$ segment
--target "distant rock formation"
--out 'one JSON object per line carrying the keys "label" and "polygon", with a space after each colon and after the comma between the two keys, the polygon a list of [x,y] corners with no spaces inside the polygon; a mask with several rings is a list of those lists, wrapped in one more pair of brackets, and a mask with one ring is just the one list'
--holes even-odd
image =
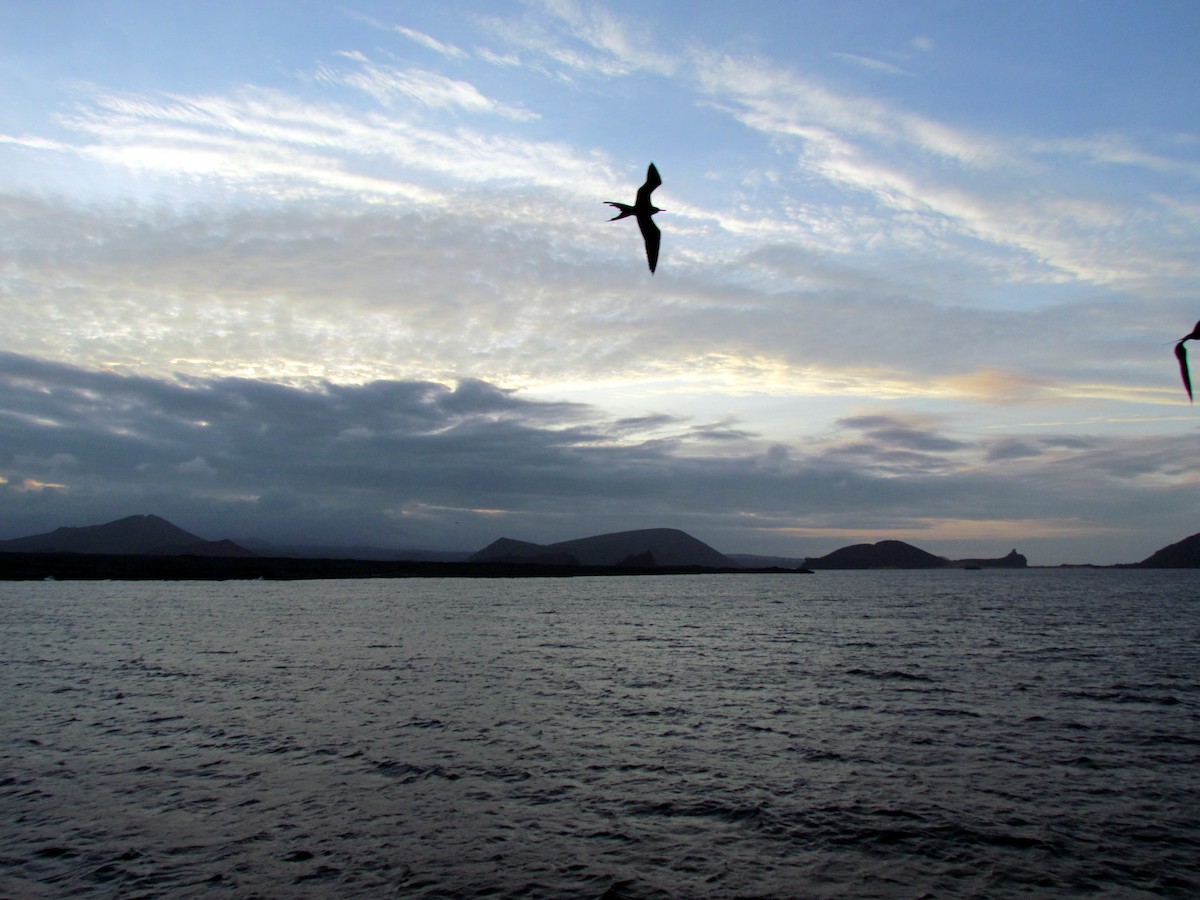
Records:
{"label": "distant rock formation", "polygon": [[950,561],[948,565],[955,568],[973,569],[994,568],[1027,568],[1027,559],[1014,548],[1006,556],[999,558],[982,558],[962,559]]}
{"label": "distant rock formation", "polygon": [[1132,567],[1153,568],[1200,568],[1200,532],[1160,549],[1144,560],[1138,563],[1132,564]]}
{"label": "distant rock formation", "polygon": [[646,552],[629,556],[618,565],[628,568],[639,568],[650,569],[657,568],[658,565],[652,552],[646,550]]}
{"label": "distant rock formation", "polygon": [[207,541],[155,515],[134,515],[104,524],[80,527],[62,527],[48,533],[0,541],[0,552],[21,553],[61,553],[119,555],[157,555],[231,557],[252,557],[256,554],[231,541]]}
{"label": "distant rock formation", "polygon": [[609,534],[551,545],[542,545],[502,538],[467,560],[467,554],[429,551],[430,559],[360,559],[339,554],[360,549],[379,554],[379,548],[328,548],[338,556],[321,557],[281,555],[279,547],[256,541],[257,553],[232,540],[206,541],[154,515],[141,515],[94,526],[61,528],[49,533],[0,541],[0,580],[184,580],[432,577],[481,578],[659,575],[673,575],[701,571],[726,574],[751,571],[763,574],[809,572],[797,567],[743,568],[702,542],[676,529],[652,529]]}
{"label": "distant rock formation", "polygon": [[872,544],[857,544],[842,548],[822,557],[805,559],[805,567],[815,569],[857,569],[886,568],[907,569],[940,568],[948,566],[949,562],[946,558],[936,556],[904,542],[895,540],[885,540]]}
{"label": "distant rock formation", "polygon": [[623,566],[637,568],[691,566],[710,568],[738,568],[738,564],[706,544],[680,530],[663,528],[618,532],[544,545],[506,538],[501,538],[471,556],[469,560],[477,562],[553,562],[587,566]]}
{"label": "distant rock formation", "polygon": [[467,561],[476,562],[513,563],[531,563],[555,565],[580,565],[580,561],[566,552],[553,550],[548,546],[507,538],[500,538],[481,550],[469,556]]}
{"label": "distant rock formation", "polygon": [[870,569],[881,568],[904,569],[947,568],[971,569],[994,568],[1027,568],[1027,558],[1014,549],[1005,556],[998,558],[976,558],[953,560],[934,555],[907,543],[895,540],[886,540],[871,544],[858,544],[845,547],[821,557],[805,559],[804,566],[815,569]]}
{"label": "distant rock formation", "polygon": [[[505,542],[504,538],[490,545],[493,549],[490,554],[487,549],[480,552],[485,555],[475,554],[467,558],[472,561],[534,562],[539,563],[574,565],[584,564],[579,558],[563,549],[550,545],[541,545],[518,541]],[[501,555],[496,554],[496,546],[503,543],[507,546],[503,548],[509,551]]]}

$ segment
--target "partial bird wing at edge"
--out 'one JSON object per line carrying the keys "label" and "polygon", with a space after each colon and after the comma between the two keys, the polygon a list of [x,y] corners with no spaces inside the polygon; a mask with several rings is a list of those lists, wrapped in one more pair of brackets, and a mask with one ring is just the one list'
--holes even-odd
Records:
{"label": "partial bird wing at edge", "polygon": [[1175,354],[1179,362],[1181,375],[1186,390],[1191,402],[1193,399],[1193,392],[1190,377],[1186,350],[1184,345],[1184,341],[1180,341],[1175,348]]}
{"label": "partial bird wing at edge", "polygon": [[661,240],[661,232],[649,215],[638,216],[638,222],[644,241],[650,271],[654,274],[657,264]]}

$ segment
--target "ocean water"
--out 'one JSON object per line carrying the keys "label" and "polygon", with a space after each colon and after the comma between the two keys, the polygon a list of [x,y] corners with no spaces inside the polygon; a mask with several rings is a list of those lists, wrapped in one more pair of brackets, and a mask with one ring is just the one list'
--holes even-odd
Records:
{"label": "ocean water", "polygon": [[825,897],[1200,896],[1200,572],[1060,570],[970,572],[826,572],[805,576],[704,576],[522,580],[406,580],[189,583],[4,583],[0,591],[0,897]]}

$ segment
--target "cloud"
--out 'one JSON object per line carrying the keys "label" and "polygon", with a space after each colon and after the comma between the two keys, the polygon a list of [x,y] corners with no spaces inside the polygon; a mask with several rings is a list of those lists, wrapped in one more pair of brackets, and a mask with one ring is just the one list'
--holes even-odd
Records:
{"label": "cloud", "polygon": [[0,144],[8,144],[33,150],[64,151],[71,149],[68,145],[58,141],[31,135],[24,135],[18,136],[14,135],[0,134]]}
{"label": "cloud", "polygon": [[386,122],[367,123],[335,107],[305,103],[271,90],[249,89],[229,98],[100,94],[62,122],[91,141],[75,148],[82,158],[177,182],[200,178],[211,186],[226,186],[281,200],[348,195],[369,199],[430,203],[440,199],[438,192],[394,176],[382,175],[356,167],[355,158],[366,154],[407,152],[416,157],[423,142],[436,139],[428,133],[403,132]]}
{"label": "cloud", "polygon": [[[526,61],[527,68],[566,83],[602,81],[642,74],[665,76],[673,75],[679,65],[679,56],[661,49],[648,23],[613,14],[602,5],[571,0],[532,0],[525,15],[515,17],[479,16],[478,21],[492,38],[517,51]],[[512,64],[513,56],[487,51],[487,58],[508,65]]]}
{"label": "cloud", "polygon": [[869,70],[891,75],[911,75],[911,73],[892,63],[872,57],[843,52],[833,52],[833,57],[863,68]]}
{"label": "cloud", "polygon": [[1056,454],[1060,456],[1077,457],[1080,451],[1087,451],[1097,446],[1097,440],[1087,437],[1046,435],[1030,439],[1012,437],[986,442],[986,458],[988,462],[1002,462],[1010,460],[1031,459],[1043,459]]}
{"label": "cloud", "polygon": [[448,59],[455,60],[464,59],[467,55],[462,49],[452,44],[440,40],[424,32],[400,25],[389,25],[377,18],[355,10],[348,10],[347,15],[376,29],[399,34],[411,41]]}
{"label": "cloud", "polygon": [[[0,218],[8,262],[3,277],[9,297],[6,347],[14,352],[160,375],[177,372],[355,383],[390,378],[480,379],[529,389],[566,383],[614,383],[625,397],[712,389],[724,395],[916,397],[1014,407],[1107,397],[1139,397],[1176,403],[1178,378],[1170,350],[1148,354],[1155,341],[1178,337],[1171,322],[1154,336],[1155,314],[1121,304],[1064,305],[1049,311],[1000,311],[947,306],[915,295],[933,289],[944,272],[870,270],[764,250],[747,259],[782,285],[804,277],[804,286],[768,290],[725,277],[719,264],[700,265],[695,274],[664,272],[647,295],[636,238],[604,227],[603,213],[587,221],[592,204],[552,204],[539,193],[487,185],[458,192],[453,210],[394,204],[348,213],[334,204],[274,204],[234,210],[148,208],[0,197]],[[648,399],[620,414],[637,416],[656,405]],[[979,362],[1003,358],[1004,371]]]}
{"label": "cloud", "polygon": [[991,166],[1003,161],[1003,146],[985,137],[910,112],[869,97],[838,92],[786,68],[759,59],[714,53],[710,59],[697,60],[696,76],[700,87],[751,128],[804,138],[831,160],[854,147],[846,139],[870,139],[900,150],[906,147],[973,168]]}
{"label": "cloud", "polygon": [[1036,377],[1028,374],[994,367],[986,367],[948,378],[949,384],[971,395],[980,402],[1001,404],[1046,403],[1058,398],[1055,386],[1049,379]]}
{"label": "cloud", "polygon": [[[765,444],[732,421],[698,425],[657,415],[636,421],[612,419],[587,405],[533,400],[486,382],[378,381],[360,385],[315,384],[304,388],[245,378],[151,378],[87,369],[6,353],[0,355],[0,447],[0,516],[9,537],[151,510],[207,537],[256,535],[270,540],[478,548],[501,534],[532,540],[553,540],[633,527],[680,526],[723,548],[781,552],[786,535],[806,534],[802,556],[839,545],[850,534],[924,533],[931,542],[977,542],[967,555],[993,552],[984,543],[1030,522],[1024,553],[1035,535],[1090,536],[1120,508],[1127,526],[1112,532],[1113,549],[1162,516],[1162,496],[1194,477],[1190,453],[1175,442],[1030,437],[1021,451],[1012,437],[997,437],[991,455],[1017,468],[985,469],[987,449],[944,435],[935,421],[915,414],[871,413],[848,417],[828,440],[790,447]],[[1170,516],[1149,533],[1164,536],[1146,552],[1181,536],[1182,522]]]}
{"label": "cloud", "polygon": [[427,48],[443,56],[453,59],[461,59],[466,56],[465,52],[456,46],[443,42],[423,32],[397,25],[392,27],[394,31]]}
{"label": "cloud", "polygon": [[826,449],[827,456],[883,477],[914,476],[951,472],[967,468],[968,462],[960,454],[973,448],[971,444],[944,436],[928,417],[885,414],[868,414],[841,418],[836,422],[841,428],[860,433],[854,437],[835,442]]}
{"label": "cloud", "polygon": [[[700,273],[722,256],[728,265],[719,275],[729,281],[763,276],[771,291],[829,268],[834,259],[860,279],[900,260],[908,273],[919,259],[929,260],[923,283],[905,284],[900,293],[937,294],[947,278],[1056,284],[1082,279],[1107,284],[1185,279],[1196,272],[1190,241],[1164,240],[1188,215],[1185,203],[1152,200],[1135,227],[1121,203],[1063,192],[1037,173],[1043,157],[1066,150],[979,134],[867,97],[838,93],[812,78],[766,61],[693,47],[668,55],[675,83],[769,137],[796,139],[803,171],[853,193],[855,202],[816,200],[804,180],[775,180],[739,207],[701,207],[682,199],[672,204],[675,265]],[[428,114],[442,112],[521,125],[536,120],[536,112],[486,95],[470,82],[427,70],[379,65],[357,50],[320,69],[316,80],[330,88],[345,87],[378,105],[360,109],[335,92],[321,102],[251,87],[227,96],[119,95],[95,90],[65,122],[88,142],[76,146],[81,157],[185,183],[223,184],[233,193],[277,201],[399,203],[453,209],[460,217],[503,218],[507,226],[544,235],[566,222],[562,237],[588,236],[583,251],[616,241],[578,228],[584,202],[607,194],[621,179],[603,157],[556,142],[533,140],[522,133],[434,120]],[[600,8],[571,3],[535,5],[515,30],[544,31],[626,62],[625,76],[656,69],[636,62],[655,35]],[[741,254],[708,251],[730,237]],[[470,194],[477,187],[498,192]]]}
{"label": "cloud", "polygon": [[652,47],[648,28],[644,24],[616,17],[599,5],[581,3],[576,0],[540,0],[541,8],[566,27],[566,33],[572,38],[595,50],[629,70],[649,71],[661,74],[670,74],[676,65],[671,58]]}
{"label": "cloud", "polygon": [[208,188],[223,186],[241,197],[308,203],[315,198],[340,202],[448,204],[448,190],[466,185],[496,183],[554,190],[593,199],[616,180],[598,154],[581,154],[564,143],[530,139],[502,131],[480,130],[457,122],[430,121],[425,111],[450,110],[525,123],[538,117],[533,112],[487,98],[468,83],[429,72],[374,66],[359,54],[344,54],[351,67],[322,66],[315,80],[331,87],[348,86],[379,104],[365,109],[339,99],[318,100],[251,86],[229,95],[119,94],[94,89],[61,123],[84,139],[73,148],[82,159],[173,182],[179,189],[200,178]]}
{"label": "cloud", "polygon": [[[1012,280],[1058,284],[1080,281],[1106,286],[1162,285],[1166,276],[1196,279],[1195,241],[1179,239],[1189,233],[1187,210],[1171,199],[1173,178],[1196,176],[1196,164],[1140,148],[1130,135],[1112,133],[1095,138],[1048,139],[1008,133],[991,134],[913,111],[895,103],[833,89],[818,78],[768,60],[696,43],[680,46],[647,25],[574,0],[546,0],[517,23],[493,24],[493,33],[531,56],[609,78],[636,78],[649,74],[667,74],[678,88],[770,139],[778,148],[792,148],[802,169],[823,179],[840,194],[834,203],[809,202],[805,214],[823,220],[821,228],[796,229],[798,203],[790,202],[786,183],[763,192],[757,219],[748,221],[725,210],[711,217],[733,233],[771,233],[796,245],[838,250],[869,235],[875,252],[889,244],[900,250],[976,259],[986,256]],[[934,51],[933,39],[918,34],[901,56]],[[843,191],[860,195],[844,228],[830,227],[846,214]],[[842,54],[856,64],[896,68],[876,57]],[[1161,200],[1143,190],[1146,177],[1161,186]],[[1113,165],[1125,166],[1135,178],[1112,179]]]}
{"label": "cloud", "polygon": [[175,468],[178,473],[185,475],[212,476],[217,474],[217,470],[207,463],[203,457],[197,456],[191,460],[178,464]]}
{"label": "cloud", "polygon": [[969,444],[943,436],[928,428],[922,427],[916,419],[909,420],[891,415],[866,415],[847,417],[838,420],[838,424],[865,432],[873,441],[890,446],[925,452],[950,452],[969,448]]}
{"label": "cloud", "polygon": [[[1101,285],[1146,283],[1163,275],[1163,266],[1195,276],[1196,267],[1174,251],[1186,213],[1145,194],[1145,178],[1163,184],[1182,173],[1193,179],[1197,166],[1138,149],[1129,136],[1109,135],[1097,140],[1042,140],[1010,135],[989,135],[934,119],[871,97],[835,91],[818,80],[758,58],[714,53],[695,57],[696,83],[713,105],[754,130],[794,148],[800,164],[832,185],[872,197],[882,211],[923,244],[963,252],[962,241],[984,242],[1001,255],[1013,278],[1031,281],[1082,280]],[[1138,171],[1128,190],[1118,187],[1109,168],[1117,164]],[[1060,164],[1063,154],[1073,158],[1067,169]],[[860,219],[855,230],[862,234],[865,223]]]}
{"label": "cloud", "polygon": [[415,68],[403,69],[372,64],[362,53],[346,52],[342,56],[360,64],[358,71],[346,72],[324,66],[318,73],[318,78],[332,84],[341,84],[363,91],[385,106],[392,106],[398,100],[407,98],[416,101],[425,107],[458,109],[465,112],[494,114],[519,121],[527,121],[539,118],[537,114],[518,106],[501,103],[483,95],[474,85],[433,72]]}
{"label": "cloud", "polygon": [[1129,136],[1118,133],[1111,133],[1084,137],[1045,139],[1030,142],[1031,151],[1049,156],[1059,155],[1072,159],[1104,166],[1123,167],[1133,170],[1147,170],[1173,177],[1184,177],[1192,181],[1200,180],[1200,165],[1191,160],[1184,162],[1145,149],[1136,145]]}
{"label": "cloud", "polygon": [[[60,473],[54,485],[67,489],[82,506],[107,502],[138,505],[160,501],[175,509],[194,507],[223,510],[230,526],[242,518],[279,533],[305,532],[311,540],[322,532],[321,513],[329,517],[334,531],[348,528],[360,506],[367,528],[380,525],[389,507],[422,500],[465,509],[469,483],[506,482],[520,508],[520,470],[553,465],[556,458],[578,443],[594,441],[597,435],[580,421],[585,410],[575,405],[525,401],[486,383],[468,380],[453,388],[430,382],[376,382],[352,388],[324,385],[303,389],[244,379],[154,379],[83,370],[4,353],[0,357],[0,423],[5,445],[25,450],[0,462],[9,485],[50,484],[47,472]],[[282,497],[294,497],[315,516],[308,523],[270,521]]]}

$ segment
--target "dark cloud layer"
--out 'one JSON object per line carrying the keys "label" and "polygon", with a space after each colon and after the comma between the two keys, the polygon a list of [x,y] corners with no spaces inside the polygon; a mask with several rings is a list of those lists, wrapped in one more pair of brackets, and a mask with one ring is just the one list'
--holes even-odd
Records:
{"label": "dark cloud layer", "polygon": [[[209,538],[258,536],[267,540],[474,549],[501,535],[547,541],[635,527],[679,526],[729,552],[815,554],[846,543],[903,533],[906,539],[947,555],[1001,553],[1014,541],[1035,558],[1081,546],[1108,546],[1114,561],[1130,561],[1191,531],[1186,512],[1160,520],[1165,500],[1195,473],[1190,454],[1167,442],[1141,438],[1135,446],[1103,439],[1001,436],[977,446],[954,438],[913,416],[847,416],[834,438],[799,449],[765,444],[734,422],[694,423],[663,415],[610,420],[588,405],[533,401],[484,381],[379,381],[358,385],[292,385],[239,378],[152,378],[85,369],[32,357],[0,352],[0,537],[13,537],[65,525],[89,524],[139,512],[155,512]],[[1105,540],[1098,523],[1111,517],[1119,507],[1129,527]]]}

